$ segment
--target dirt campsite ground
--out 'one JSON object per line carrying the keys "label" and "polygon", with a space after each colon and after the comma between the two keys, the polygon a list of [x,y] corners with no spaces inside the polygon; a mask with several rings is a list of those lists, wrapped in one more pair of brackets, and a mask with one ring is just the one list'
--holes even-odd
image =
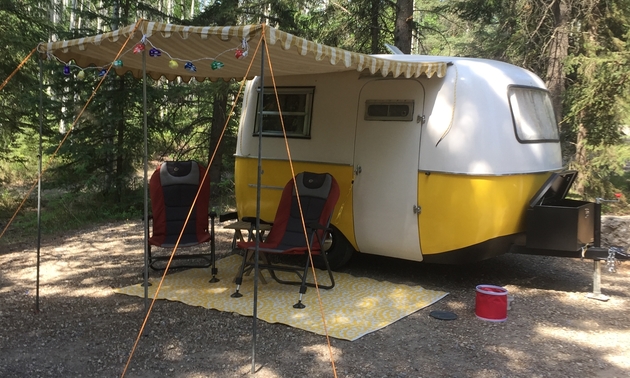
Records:
{"label": "dirt campsite ground", "polygon": [[[476,264],[460,266],[437,266],[358,254],[344,270],[349,274],[450,292],[444,299],[384,328],[353,341],[330,339],[330,349],[325,337],[283,325],[259,321],[257,329],[256,377],[501,377],[630,377],[630,263],[620,264],[615,274],[603,270],[602,291],[611,298],[605,302],[586,298],[592,287],[592,262],[572,259],[509,254]],[[0,244],[0,377],[121,377],[145,315],[143,299],[114,293],[112,289],[142,282],[143,225],[137,222],[122,222],[44,238],[41,249],[40,312],[34,313],[36,274],[36,239],[12,245]],[[125,377],[228,377],[249,376],[252,368],[252,318],[163,300],[157,301],[126,372]],[[475,315],[475,288],[479,283],[505,286],[514,300],[506,322],[494,323],[478,320]],[[223,256],[230,250],[231,232],[218,228],[218,248]],[[428,315],[433,310],[453,311],[459,317],[453,321],[436,320]],[[616,226],[623,242],[629,240],[627,221]]]}

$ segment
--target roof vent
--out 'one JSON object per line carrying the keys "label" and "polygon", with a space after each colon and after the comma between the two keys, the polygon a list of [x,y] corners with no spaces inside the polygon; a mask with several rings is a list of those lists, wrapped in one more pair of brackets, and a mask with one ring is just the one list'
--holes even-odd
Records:
{"label": "roof vent", "polygon": [[405,55],[400,49],[393,45],[389,44],[385,44],[386,48],[390,51],[391,54],[398,55]]}

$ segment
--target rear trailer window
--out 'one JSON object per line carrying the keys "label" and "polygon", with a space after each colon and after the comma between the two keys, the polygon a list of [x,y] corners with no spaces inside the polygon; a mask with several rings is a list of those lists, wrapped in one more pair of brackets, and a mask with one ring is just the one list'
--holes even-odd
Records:
{"label": "rear trailer window", "polygon": [[538,88],[511,86],[508,91],[509,100],[517,139],[522,143],[541,142],[554,142],[559,141],[559,134],[550,97],[547,91]]}

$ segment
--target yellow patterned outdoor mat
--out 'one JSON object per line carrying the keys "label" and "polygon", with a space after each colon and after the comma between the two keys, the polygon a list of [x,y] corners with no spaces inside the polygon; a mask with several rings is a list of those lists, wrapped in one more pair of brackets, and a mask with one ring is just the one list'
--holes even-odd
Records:
{"label": "yellow patterned outdoor mat", "polygon": [[[336,284],[332,290],[320,290],[328,334],[333,337],[352,341],[386,326],[445,297],[448,293],[438,291],[426,290],[419,286],[409,286],[353,276],[348,274],[335,272],[334,276]],[[211,277],[210,269],[194,269],[167,275],[159,294],[159,298],[222,311],[238,313],[247,316],[253,316],[253,273],[244,277],[240,292],[244,295],[240,298],[230,298],[235,289],[234,278],[242,260],[239,255],[233,255],[217,261],[219,283],[208,283]],[[270,278],[268,271],[262,271],[268,284],[258,284],[258,317],[270,323],[280,323],[319,334],[325,335],[316,288],[309,288],[303,298],[305,309],[295,309],[291,306],[297,302],[299,286],[280,284]],[[144,297],[144,288],[140,284],[113,290],[117,293]],[[329,284],[327,273],[317,269],[317,276],[320,284]],[[149,289],[149,297],[153,298],[159,280],[153,280],[153,284]],[[291,273],[279,272],[282,277],[289,278],[298,277]]]}

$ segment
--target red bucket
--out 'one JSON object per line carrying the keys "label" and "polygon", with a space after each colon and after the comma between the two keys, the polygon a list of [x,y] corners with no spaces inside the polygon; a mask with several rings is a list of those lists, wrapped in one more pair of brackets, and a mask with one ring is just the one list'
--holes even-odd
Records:
{"label": "red bucket", "polygon": [[493,322],[502,322],[507,320],[508,295],[508,290],[499,286],[489,285],[478,285],[476,288],[476,303],[475,314],[480,319]]}

